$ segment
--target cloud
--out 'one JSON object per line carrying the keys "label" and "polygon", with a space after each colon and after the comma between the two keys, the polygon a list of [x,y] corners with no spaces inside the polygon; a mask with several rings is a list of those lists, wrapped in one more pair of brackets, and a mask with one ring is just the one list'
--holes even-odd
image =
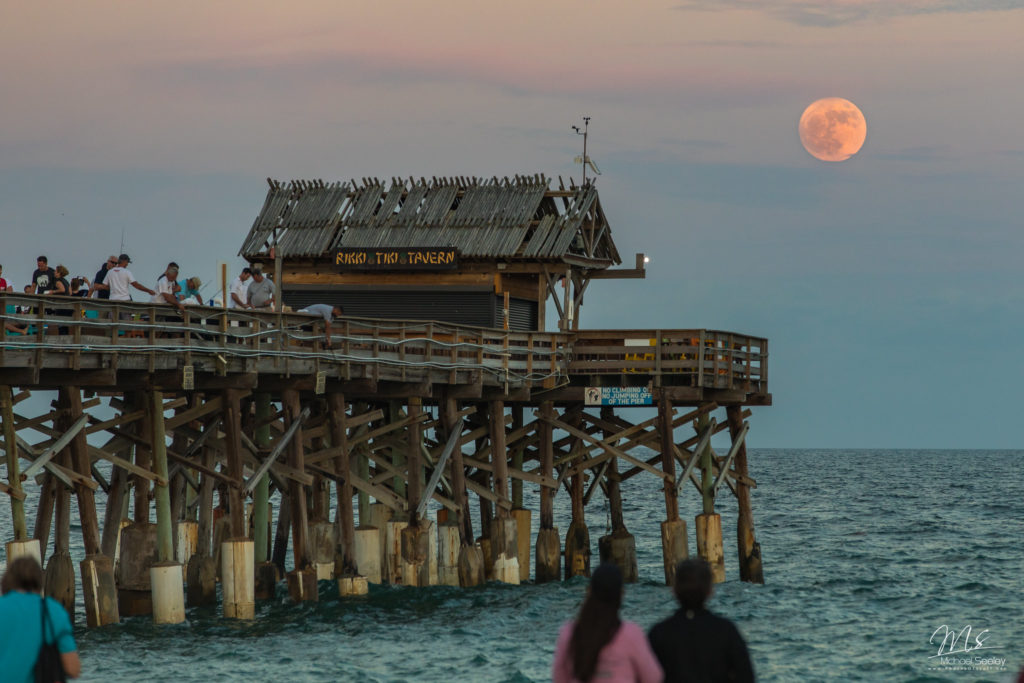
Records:
{"label": "cloud", "polygon": [[741,9],[761,11],[791,23],[806,26],[830,27],[869,21],[880,21],[902,16],[925,14],[958,13],[1018,10],[1022,8],[1017,0],[778,0],[766,3],[761,0],[688,0],[674,6],[674,9],[688,11],[694,10],[708,11]]}

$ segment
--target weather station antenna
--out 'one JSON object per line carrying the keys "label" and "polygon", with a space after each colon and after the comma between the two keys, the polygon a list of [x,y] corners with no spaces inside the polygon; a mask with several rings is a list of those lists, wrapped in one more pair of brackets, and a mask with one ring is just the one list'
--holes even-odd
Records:
{"label": "weather station antenna", "polygon": [[576,125],[571,126],[575,133],[583,137],[583,155],[575,157],[574,163],[580,163],[582,167],[583,184],[586,185],[586,173],[588,165],[592,169],[595,175],[601,175],[600,170],[587,154],[588,129],[591,117],[585,116],[583,117],[584,126],[582,130]]}

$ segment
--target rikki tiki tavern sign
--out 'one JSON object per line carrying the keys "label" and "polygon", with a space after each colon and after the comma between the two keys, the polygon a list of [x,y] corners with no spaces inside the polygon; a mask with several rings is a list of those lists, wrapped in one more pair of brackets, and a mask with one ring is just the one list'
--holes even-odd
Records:
{"label": "rikki tiki tavern sign", "polygon": [[458,266],[458,249],[454,248],[345,248],[337,249],[334,254],[335,265],[340,271],[353,270],[455,270]]}

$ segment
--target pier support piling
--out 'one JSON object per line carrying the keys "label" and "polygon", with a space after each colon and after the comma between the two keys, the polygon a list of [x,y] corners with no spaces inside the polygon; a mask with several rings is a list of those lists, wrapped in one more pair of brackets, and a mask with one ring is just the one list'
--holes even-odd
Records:
{"label": "pier support piling", "polygon": [[247,539],[234,539],[224,543],[221,552],[221,568],[224,618],[250,620],[255,618],[255,575],[254,542]]}
{"label": "pier support piling", "polygon": [[112,558],[101,554],[87,556],[80,564],[87,625],[91,628],[119,622],[117,591],[114,575],[114,567]]}
{"label": "pier support piling", "polygon": [[362,525],[355,530],[354,541],[354,560],[355,568],[359,575],[365,576],[368,582],[376,584],[382,584],[381,551],[381,530],[375,527]]}
{"label": "pier support piling", "polygon": [[748,475],[748,458],[745,440],[737,444],[737,440],[744,437],[744,425],[741,406],[729,406],[726,410],[730,433],[733,441],[733,448],[737,448],[733,466],[737,475],[736,486],[736,495],[738,507],[737,535],[740,580],[763,585],[764,581],[760,546],[755,536],[751,501],[750,486],[746,483]]}
{"label": "pier support piling", "polygon": [[697,432],[700,439],[697,456],[701,472],[702,513],[696,517],[696,538],[698,555],[704,559],[711,565],[713,581],[716,583],[725,582],[725,568],[722,541],[720,516],[714,510],[715,489],[714,484],[714,458],[710,442],[710,432],[714,426],[708,414],[704,413],[697,418],[696,423]]}
{"label": "pier support piling", "polygon": [[[253,491],[254,526],[253,531],[254,547],[254,599],[274,599],[276,592],[279,571],[270,559],[270,474],[264,473],[258,481]],[[254,395],[254,415],[256,426],[253,432],[254,442],[261,452],[261,456],[265,457],[270,448],[271,425],[270,420],[272,413],[271,398],[268,393],[261,392]]]}
{"label": "pier support piling", "polygon": [[489,408],[489,419],[494,491],[497,498],[496,505],[497,517],[491,522],[489,535],[493,578],[504,583],[519,584],[520,580],[519,554],[519,544],[517,536],[517,524],[511,513],[511,501],[509,497],[508,453],[505,426],[505,407],[503,401],[491,401]]}
{"label": "pier support piling", "polygon": [[673,435],[673,420],[674,412],[671,402],[663,396],[659,401],[657,421],[660,439],[663,472],[671,476],[663,480],[663,486],[666,509],[666,519],[661,525],[661,532],[665,580],[667,585],[673,586],[675,582],[675,568],[679,561],[688,557],[687,531],[685,522],[679,518],[675,459],[674,455],[675,445]]}
{"label": "pier support piling", "polygon": [[[627,529],[624,522],[617,456],[608,460],[605,470],[605,488],[609,504],[609,511],[611,526],[611,533],[598,539],[599,554],[601,563],[612,563],[619,567],[625,582],[632,583],[638,581],[638,568],[635,538]],[[601,410],[602,419],[608,424],[614,418],[612,409],[606,407]],[[610,429],[604,428],[603,433],[606,440],[611,440],[613,447],[615,443]]]}
{"label": "pier support piling", "polygon": [[439,567],[438,574],[438,581],[440,585],[459,586],[458,568],[460,551],[462,546],[460,538],[458,524],[454,522],[445,522],[437,526],[439,539],[438,562]]}
{"label": "pier support piling", "polygon": [[182,623],[185,619],[182,566],[175,562],[161,562],[150,568],[150,577],[152,589],[152,606],[154,624],[175,624]]}
{"label": "pier support piling", "polygon": [[[570,488],[572,519],[566,535],[565,546],[565,579],[567,580],[575,576],[590,576],[591,568],[591,552],[589,530],[585,524],[584,509],[584,471],[580,470],[570,476]],[[582,453],[582,439],[574,438],[572,448],[573,454],[579,457]],[[578,415],[573,421],[573,426],[578,428],[579,420]]]}
{"label": "pier support piling", "polygon": [[[312,565],[309,544],[308,521],[305,489],[299,482],[290,479],[288,484],[291,509],[292,539],[294,562],[295,569],[288,576],[289,594],[294,601],[318,600],[316,572]],[[295,470],[305,472],[302,429],[298,427],[288,447],[288,465]],[[295,421],[300,419],[301,407],[298,391],[294,389],[286,389],[282,393],[286,422],[286,428],[290,428]]]}
{"label": "pier support piling", "polygon": [[[536,546],[535,583],[559,580],[561,572],[561,542],[558,529],[554,527],[553,500],[557,490],[541,485],[538,488],[540,518]],[[552,401],[545,401],[540,404],[539,414],[541,418],[537,427],[540,462],[539,473],[542,477],[551,478],[553,473],[554,450],[552,421],[554,417],[554,410]]]}
{"label": "pier support piling", "polygon": [[154,493],[157,521],[157,563],[150,569],[154,622],[164,624],[184,622],[184,594],[182,566],[175,562],[174,551],[166,444],[163,397],[160,391],[152,391],[148,405],[151,428],[151,449],[153,461],[153,471],[157,478]]}

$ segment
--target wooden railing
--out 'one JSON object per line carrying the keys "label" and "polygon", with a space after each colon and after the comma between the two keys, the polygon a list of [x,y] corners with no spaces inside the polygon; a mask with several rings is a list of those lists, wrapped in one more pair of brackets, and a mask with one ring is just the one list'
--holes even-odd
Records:
{"label": "wooden railing", "polygon": [[642,374],[652,376],[654,386],[674,385],[767,392],[768,366],[767,339],[716,330],[690,329],[686,330],[593,330],[581,331],[574,334],[569,372],[574,375]]}
{"label": "wooden railing", "polygon": [[356,376],[403,381],[439,381],[453,384],[471,381],[510,386],[553,386],[572,376],[643,375],[655,386],[670,385],[767,392],[767,339],[714,330],[592,330],[572,332],[518,332],[431,322],[340,317],[331,325],[332,343],[328,348],[323,318],[306,314],[186,306],[183,313],[168,305],[0,293],[0,317],[4,324],[0,356],[0,367],[33,363],[43,368],[43,354],[57,354],[68,359],[62,366],[78,370],[84,354],[149,354],[152,370],[155,354],[174,354],[181,358],[177,365],[190,365],[195,357],[225,357],[263,363],[251,370],[268,371],[291,361],[314,361],[318,369],[329,368],[333,376]]}

